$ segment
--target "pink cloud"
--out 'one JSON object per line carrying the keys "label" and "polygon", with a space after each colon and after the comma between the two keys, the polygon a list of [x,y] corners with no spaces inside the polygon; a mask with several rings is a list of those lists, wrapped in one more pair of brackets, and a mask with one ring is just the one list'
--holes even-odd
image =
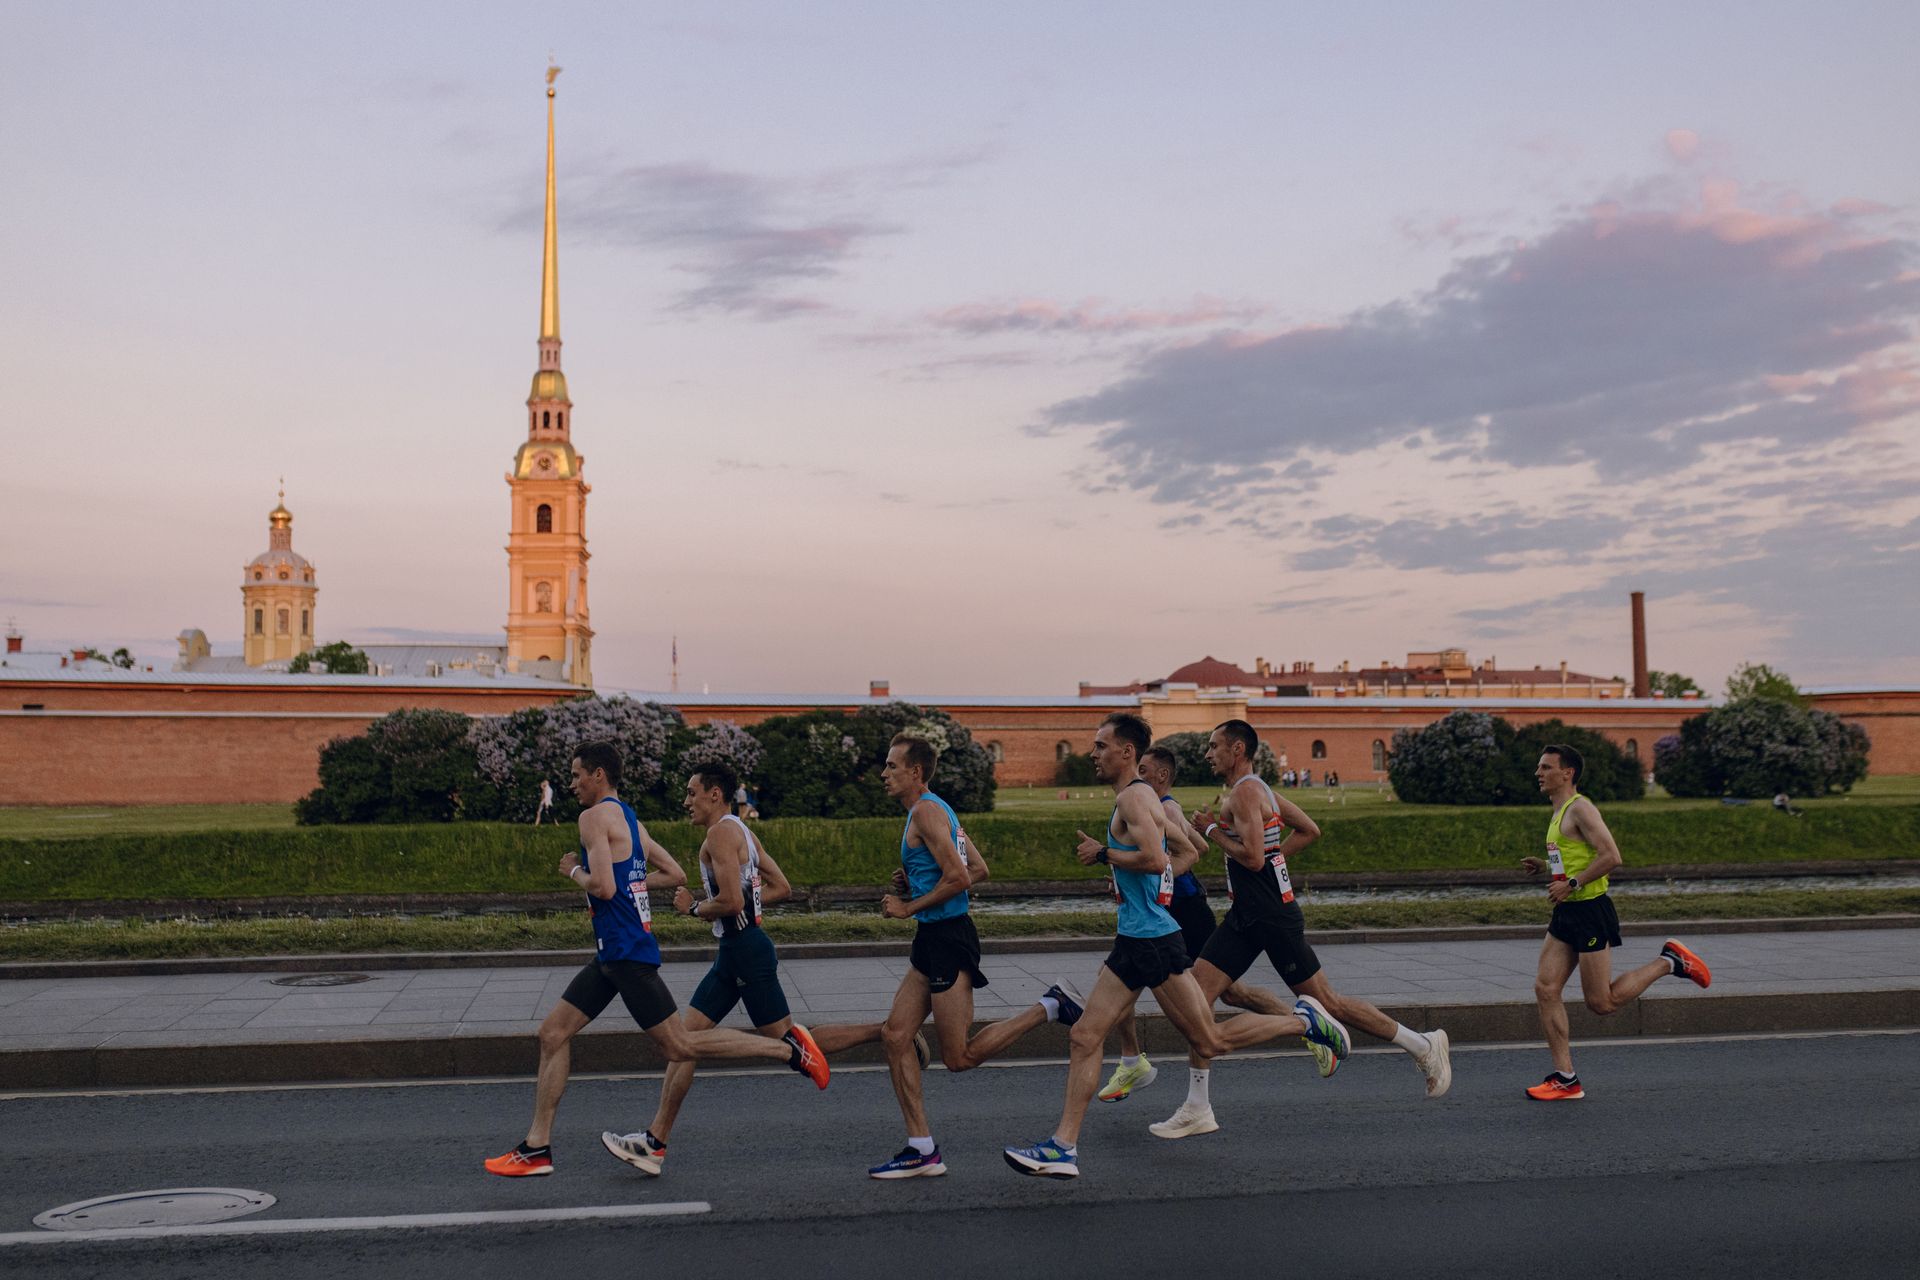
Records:
{"label": "pink cloud", "polygon": [[1005,303],[964,304],[936,311],[928,317],[935,326],[977,336],[1005,332],[1116,334],[1248,322],[1267,313],[1266,305],[1198,296],[1188,306],[1178,309],[1115,308],[1096,298],[1070,305],[1043,299],[1028,299]]}
{"label": "pink cloud", "polygon": [[1667,132],[1664,140],[1667,151],[1672,158],[1681,163],[1687,163],[1693,160],[1699,152],[1700,144],[1699,135],[1693,130],[1682,128],[1675,128]]}

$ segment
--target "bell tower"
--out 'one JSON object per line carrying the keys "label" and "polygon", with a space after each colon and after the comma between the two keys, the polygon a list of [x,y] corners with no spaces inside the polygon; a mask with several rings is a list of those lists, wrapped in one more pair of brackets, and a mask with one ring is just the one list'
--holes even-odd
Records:
{"label": "bell tower", "polygon": [[570,442],[572,404],[561,362],[558,290],[554,138],[554,80],[561,68],[551,65],[547,72],[548,123],[544,237],[538,361],[527,403],[527,433],[506,479],[510,489],[509,593],[506,629],[508,669],[591,687],[591,638],[587,586],[588,553],[584,525],[586,498],[591,489],[582,476],[584,460]]}
{"label": "bell tower", "polygon": [[276,507],[269,513],[269,548],[242,568],[244,662],[251,668],[274,662],[284,663],[314,648],[316,584],[314,565],[292,549],[292,513],[284,506],[284,483]]}

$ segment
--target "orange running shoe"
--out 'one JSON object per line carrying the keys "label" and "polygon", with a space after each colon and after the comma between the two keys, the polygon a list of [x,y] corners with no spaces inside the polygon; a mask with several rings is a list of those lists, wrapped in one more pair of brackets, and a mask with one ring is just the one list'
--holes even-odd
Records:
{"label": "orange running shoe", "polygon": [[1526,1095],[1533,1100],[1546,1101],[1567,1101],[1584,1099],[1584,1090],[1576,1077],[1572,1082],[1562,1082],[1556,1074],[1549,1074],[1541,1084],[1527,1088]]}
{"label": "orange running shoe", "polygon": [[828,1087],[830,1070],[826,1057],[806,1028],[796,1022],[782,1038],[793,1048],[795,1056],[789,1063],[790,1068],[807,1076],[822,1090]]}
{"label": "orange running shoe", "polygon": [[1689,979],[1702,988],[1707,988],[1712,980],[1709,968],[1696,954],[1676,940],[1669,939],[1662,945],[1661,954],[1672,961],[1675,974]]}
{"label": "orange running shoe", "polygon": [[549,1148],[544,1148],[532,1153],[524,1153],[517,1147],[504,1155],[487,1159],[483,1164],[487,1172],[504,1177],[521,1177],[549,1175],[553,1172],[553,1163]]}

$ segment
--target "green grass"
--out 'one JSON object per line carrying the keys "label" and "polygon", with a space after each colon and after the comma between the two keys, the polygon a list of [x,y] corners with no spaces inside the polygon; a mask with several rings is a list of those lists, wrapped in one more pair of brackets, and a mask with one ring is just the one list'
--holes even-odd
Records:
{"label": "green grass", "polygon": [[[524,893],[565,889],[556,864],[574,845],[573,829],[471,823],[101,836],[89,841],[50,839],[0,841],[0,901],[42,902],[429,893]],[[1794,819],[1760,806],[1663,808],[1624,806],[1609,811],[1609,822],[1629,862],[1642,866],[1913,857],[1920,848],[1920,804],[1823,804]],[[1323,837],[1296,860],[1296,872],[1431,870],[1514,866],[1522,855],[1538,852],[1544,837],[1544,809],[1476,809],[1432,812],[1419,821],[1362,812],[1327,816]],[[775,819],[758,824],[760,837],[798,886],[883,884],[898,865],[899,820]],[[1078,830],[1088,825],[1072,816],[998,813],[968,816],[966,824],[1000,881],[1100,879],[1104,869],[1083,867],[1070,855]],[[685,864],[697,846],[698,830],[685,823],[660,823],[649,828]]]}
{"label": "green grass", "polygon": [[[535,917],[282,919],[61,922],[0,928],[0,961],[130,959],[352,953],[586,950],[590,934],[579,915]],[[1679,894],[1631,899],[1630,920],[1740,919],[1875,915],[1920,912],[1920,890],[1785,890],[1746,894]],[[1544,923],[1540,902],[1504,899],[1461,899],[1442,902],[1342,904],[1308,908],[1309,925],[1320,930]],[[767,928],[783,943],[911,939],[912,925],[875,916],[821,914],[773,918]],[[1011,916],[985,915],[975,917],[982,936],[1001,938],[1049,936],[1109,937],[1113,930],[1113,913],[1104,910]],[[711,932],[692,921],[669,917],[655,921],[658,934],[665,943],[706,943]]]}
{"label": "green grass", "polygon": [[284,829],[295,826],[290,804],[231,804],[221,805],[21,807],[0,808],[0,839],[86,839],[102,835],[183,833]]}

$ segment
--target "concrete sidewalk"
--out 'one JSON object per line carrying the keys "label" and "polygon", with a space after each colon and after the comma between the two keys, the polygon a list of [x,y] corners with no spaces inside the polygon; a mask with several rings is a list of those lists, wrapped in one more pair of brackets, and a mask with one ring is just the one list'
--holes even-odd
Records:
{"label": "concrete sidewalk", "polygon": [[[570,967],[359,971],[363,979],[336,986],[276,986],[275,978],[311,982],[317,975],[272,970],[144,977],[31,978],[0,982],[0,1089],[509,1074],[531,1073],[536,1057],[532,1033],[577,970]],[[1664,978],[1633,1006],[1607,1019],[1595,1018],[1578,1002],[1578,979],[1568,988],[1576,1037],[1920,1025],[1920,929],[1876,929],[1821,932],[1740,933],[1696,940],[1715,975],[1711,990]],[[1317,947],[1335,989],[1369,999],[1415,1028],[1445,1026],[1457,1042],[1527,1040],[1538,1037],[1532,987],[1537,939],[1434,942],[1358,942]],[[905,957],[787,959],[781,972],[796,1018],[810,1024],[879,1021],[907,965]],[[1089,990],[1106,948],[1081,952],[989,955],[982,963],[991,985],[975,994],[979,1018],[993,1020],[1029,1004],[1058,976]],[[576,1071],[642,1070],[659,1066],[659,1058],[616,1003],[582,1036]],[[683,1005],[705,971],[705,963],[664,964],[661,974]],[[1051,1025],[1025,1038],[1016,1051],[1025,1057],[1064,1054],[1063,1029]],[[1657,955],[1658,939],[1630,938],[1614,959],[1616,973]],[[1142,1025],[1149,1049],[1175,1050],[1177,1036],[1156,1016]],[[1247,978],[1284,996],[1277,977],[1263,961]],[[1142,996],[1142,1013],[1157,1014],[1150,995]]]}

